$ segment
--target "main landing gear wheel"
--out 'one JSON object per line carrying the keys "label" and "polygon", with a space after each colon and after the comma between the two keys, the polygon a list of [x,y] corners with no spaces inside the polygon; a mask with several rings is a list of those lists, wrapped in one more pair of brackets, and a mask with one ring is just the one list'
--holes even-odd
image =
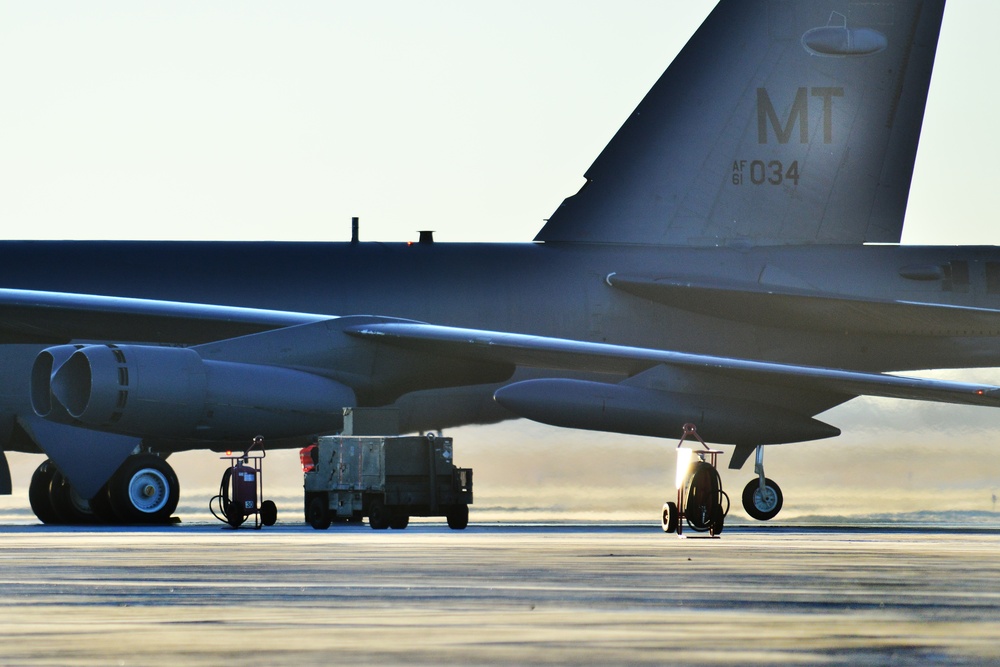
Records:
{"label": "main landing gear wheel", "polygon": [[34,471],[29,487],[29,503],[37,518],[46,524],[71,525],[94,522],[95,518],[90,502],[77,494],[66,477],[59,471],[51,460],[46,460]]}
{"label": "main landing gear wheel", "polygon": [[116,525],[120,522],[111,505],[108,490],[108,486],[106,483],[89,502],[94,521],[98,524],[103,525]]}
{"label": "main landing gear wheel", "polygon": [[49,460],[45,460],[34,472],[30,481],[28,494],[30,507],[35,515],[42,523],[49,524],[58,523],[59,519],[53,507],[49,492],[53,479],[58,472],[54,464]]}
{"label": "main landing gear wheel", "polygon": [[763,521],[769,520],[778,514],[782,507],[783,499],[781,491],[777,484],[768,478],[763,479],[763,489],[759,479],[751,480],[743,490],[742,499],[744,509],[750,517]]}
{"label": "main landing gear wheel", "polygon": [[94,515],[89,501],[81,497],[72,487],[68,479],[57,470],[50,484],[49,493],[50,503],[57,517],[56,523],[67,525],[73,525],[85,523],[93,523]]}
{"label": "main landing gear wheel", "polygon": [[167,523],[178,504],[179,496],[179,483],[173,470],[163,459],[151,454],[142,454],[128,458],[110,480],[108,484],[108,494],[114,511],[124,523],[139,524]]}

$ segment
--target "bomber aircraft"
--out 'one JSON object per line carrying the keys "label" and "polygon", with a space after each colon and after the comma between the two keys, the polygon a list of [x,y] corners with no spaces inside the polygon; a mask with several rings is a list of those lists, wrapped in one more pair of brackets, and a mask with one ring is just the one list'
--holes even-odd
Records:
{"label": "bomber aircraft", "polygon": [[[735,446],[729,467],[740,468],[754,455],[756,473],[743,492],[743,506],[754,519],[769,520],[782,508],[781,490],[764,472],[763,446],[833,437],[840,431],[816,416],[861,395],[990,406],[1000,406],[1000,387],[893,375],[892,371],[1000,366],[1000,249],[981,247],[907,247],[899,243],[945,1],[887,0],[875,4],[845,0],[721,0],[585,174],[585,186],[563,201],[532,242],[517,244],[371,243],[7,241],[0,245],[0,441],[4,450],[45,454],[28,487],[32,509],[43,522],[163,522],[176,510],[180,484],[166,457],[189,449],[235,449],[260,433],[271,447],[300,447],[343,428],[344,408],[390,406],[398,409],[403,432],[525,418],[561,427],[674,438],[688,422],[709,442]],[[10,475],[4,459],[3,491],[11,493]]]}

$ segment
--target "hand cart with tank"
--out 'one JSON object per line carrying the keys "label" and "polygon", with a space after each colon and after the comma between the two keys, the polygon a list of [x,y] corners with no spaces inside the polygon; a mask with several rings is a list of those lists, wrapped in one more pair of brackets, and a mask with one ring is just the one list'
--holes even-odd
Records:
{"label": "hand cart with tank", "polygon": [[[216,518],[234,528],[240,527],[250,516],[254,516],[254,528],[259,529],[263,526],[271,526],[276,522],[277,512],[275,502],[268,500],[258,503],[263,496],[262,463],[267,454],[263,447],[263,436],[256,436],[251,444],[242,454],[234,455],[230,453],[220,458],[231,462],[222,477],[219,494],[210,499],[209,509]],[[256,447],[258,451],[251,455],[250,451]]]}
{"label": "hand cart with tank", "polygon": [[[707,533],[709,537],[715,538],[722,532],[725,517],[729,509],[729,496],[722,490],[721,479],[717,469],[717,457],[723,451],[711,449],[699,435],[694,424],[684,424],[682,438],[677,446],[676,489],[676,501],[665,502],[662,511],[662,528],[665,533],[675,533],[680,537],[686,537],[683,533],[685,522],[694,532]],[[701,448],[683,446],[689,439],[701,444]]]}

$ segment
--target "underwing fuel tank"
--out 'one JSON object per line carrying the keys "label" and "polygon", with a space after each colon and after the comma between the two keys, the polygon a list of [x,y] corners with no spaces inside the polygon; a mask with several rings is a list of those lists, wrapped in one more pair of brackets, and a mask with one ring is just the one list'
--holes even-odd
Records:
{"label": "underwing fuel tank", "polygon": [[95,429],[144,437],[226,439],[248,439],[261,432],[271,437],[289,437],[339,429],[342,424],[342,408],[356,406],[355,392],[341,383],[311,373],[274,366],[206,360],[192,349],[134,345],[66,345],[45,349],[36,357],[31,376],[31,401],[35,413],[52,421],[80,424]]}
{"label": "underwing fuel tank", "polygon": [[804,415],[764,404],[724,397],[700,396],[632,387],[627,385],[554,378],[521,381],[495,391],[494,398],[500,405],[521,417],[560,427],[660,437],[672,437],[682,430],[684,423],[696,423],[699,432],[706,440],[721,444],[774,444],[822,439],[839,435],[839,429]]}

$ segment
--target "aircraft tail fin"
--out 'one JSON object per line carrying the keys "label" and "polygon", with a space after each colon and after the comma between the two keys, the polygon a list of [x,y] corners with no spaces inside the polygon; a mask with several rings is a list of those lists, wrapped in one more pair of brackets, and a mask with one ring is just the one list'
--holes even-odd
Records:
{"label": "aircraft tail fin", "polygon": [[722,0],[592,165],[583,189],[563,202],[537,236],[535,241],[681,245],[752,245],[899,242],[945,0],[886,0],[878,2],[847,0]]}

